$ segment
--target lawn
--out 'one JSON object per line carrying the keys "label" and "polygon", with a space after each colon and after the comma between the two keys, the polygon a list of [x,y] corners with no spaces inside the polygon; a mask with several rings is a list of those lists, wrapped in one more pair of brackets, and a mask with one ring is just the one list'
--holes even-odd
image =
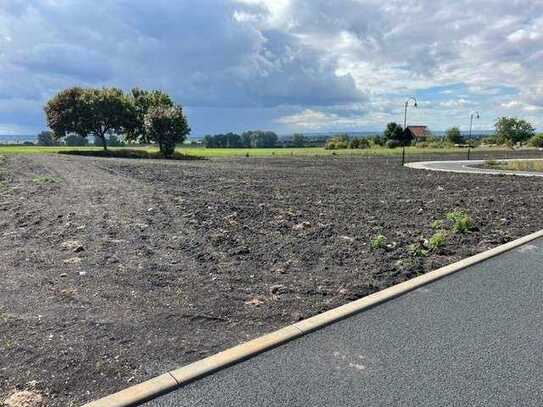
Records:
{"label": "lawn", "polygon": [[[334,155],[351,156],[398,156],[402,154],[402,148],[392,149],[381,147],[366,149],[327,150],[321,147],[291,148],[254,148],[250,149],[242,148],[215,148],[193,147],[184,146],[177,149],[180,152],[186,155],[201,157],[241,157],[245,156],[256,157],[267,157],[276,156],[280,157],[295,156],[330,156]],[[55,153],[63,151],[76,150],[93,151],[102,149],[99,147],[90,146],[88,147],[79,147],[57,146],[53,147],[35,146],[22,146],[0,146],[0,154],[34,154]],[[450,147],[444,148],[427,147],[429,148],[407,147],[405,153],[409,155],[418,154],[438,154],[455,153],[464,154],[468,152],[465,148]],[[498,148],[480,147],[472,150],[477,152],[496,151],[506,151],[509,149],[503,148]],[[121,149],[125,148],[136,149],[144,149],[148,151],[156,151],[155,147],[142,146],[132,147],[117,147],[109,149]]]}

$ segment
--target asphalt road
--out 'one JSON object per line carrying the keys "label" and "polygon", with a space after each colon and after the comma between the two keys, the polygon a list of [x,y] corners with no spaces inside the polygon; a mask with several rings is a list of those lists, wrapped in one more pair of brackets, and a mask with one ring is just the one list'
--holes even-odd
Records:
{"label": "asphalt road", "polygon": [[[496,175],[511,175],[535,177],[543,177],[543,173],[539,172],[517,171],[507,171],[473,167],[477,165],[484,164],[486,160],[473,160],[467,161],[463,161],[431,161],[407,163],[405,166],[416,169],[422,169],[434,171],[452,172],[461,173],[489,174]],[[500,161],[515,161],[513,160],[497,160]]]}
{"label": "asphalt road", "polygon": [[542,406],[543,399],[543,240],[539,240],[474,266],[246,361],[186,386],[146,405],[156,407],[209,406],[302,406],[306,407],[339,406]]}

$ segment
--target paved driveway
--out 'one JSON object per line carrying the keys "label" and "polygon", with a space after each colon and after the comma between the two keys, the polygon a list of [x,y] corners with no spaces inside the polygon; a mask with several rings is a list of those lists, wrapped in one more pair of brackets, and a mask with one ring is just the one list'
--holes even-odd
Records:
{"label": "paved driveway", "polygon": [[543,399],[543,240],[537,240],[392,300],[184,387],[146,405],[156,407],[211,406],[247,407],[262,406],[342,406],[542,406]]}

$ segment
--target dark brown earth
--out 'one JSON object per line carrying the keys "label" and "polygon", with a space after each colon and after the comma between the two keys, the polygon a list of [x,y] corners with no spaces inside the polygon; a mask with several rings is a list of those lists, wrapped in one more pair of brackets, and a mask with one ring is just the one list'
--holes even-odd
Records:
{"label": "dark brown earth", "polygon": [[[180,162],[134,161],[48,155],[10,156],[0,164],[4,184],[0,188],[0,398],[23,388],[44,394],[50,406],[79,405],[216,352],[292,322],[329,309],[404,280],[543,228],[541,213],[543,179],[429,172],[401,168],[397,158],[302,158],[238,159]],[[450,235],[446,247],[416,258],[407,247],[432,235],[431,223],[453,210],[469,211],[476,229],[470,233]],[[371,250],[370,240],[383,233],[390,248]]]}

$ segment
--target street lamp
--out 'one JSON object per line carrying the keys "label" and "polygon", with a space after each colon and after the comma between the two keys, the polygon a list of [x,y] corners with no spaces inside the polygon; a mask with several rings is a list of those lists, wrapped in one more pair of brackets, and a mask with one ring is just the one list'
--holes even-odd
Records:
{"label": "street lamp", "polygon": [[470,160],[470,154],[471,144],[472,132],[473,122],[474,118],[479,119],[480,119],[480,117],[479,112],[475,111],[470,113],[470,119],[469,137],[468,144],[468,150],[467,159]]}
{"label": "street lamp", "polygon": [[[408,131],[407,130],[407,112],[409,104],[412,100],[414,102],[413,106],[417,109],[418,105],[417,101],[415,97],[410,97],[405,101],[404,106],[404,132]],[[405,163],[405,139],[402,144],[402,167]]]}

